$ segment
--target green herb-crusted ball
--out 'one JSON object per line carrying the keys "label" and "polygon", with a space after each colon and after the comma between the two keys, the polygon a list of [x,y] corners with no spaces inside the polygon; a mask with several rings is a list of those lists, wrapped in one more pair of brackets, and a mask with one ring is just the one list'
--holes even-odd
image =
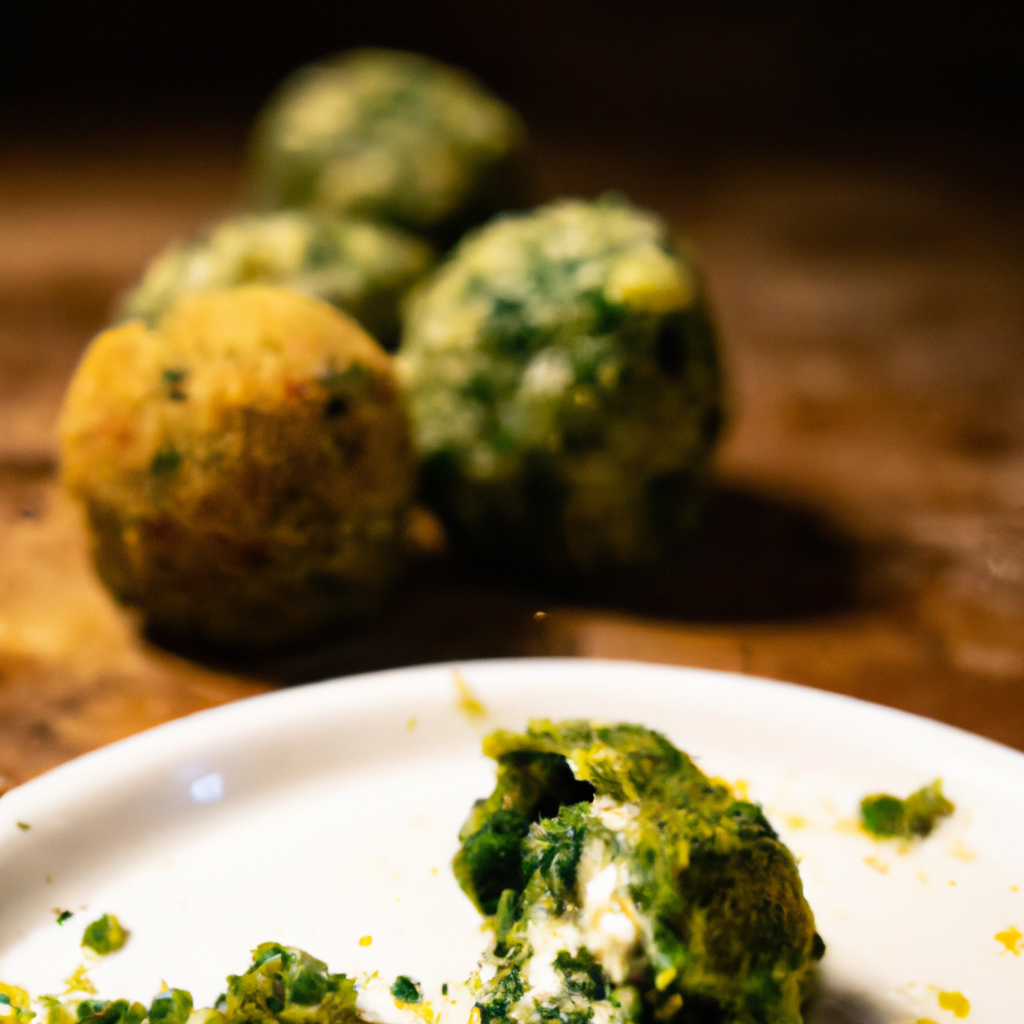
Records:
{"label": "green herb-crusted ball", "polygon": [[715,337],[691,263],[674,248],[660,219],[620,201],[566,201],[499,218],[463,240],[450,258],[409,299],[398,366],[408,393],[414,438],[423,460],[423,489],[456,541],[481,556],[575,571],[645,563],[661,555],[686,528],[696,512],[721,420],[721,382]]}
{"label": "green herb-crusted ball", "polygon": [[252,141],[252,175],[263,202],[275,207],[304,207],[383,220],[446,239],[517,200],[525,132],[518,115],[463,72],[417,54],[368,49],[349,52],[297,72],[282,85],[261,116]]}
{"label": "green herb-crusted ball", "polygon": [[219,224],[193,240],[167,249],[150,264],[139,286],[127,295],[118,319],[141,317],[152,326],[179,294],[258,282],[283,285],[329,302],[352,315],[386,348],[396,347],[399,325],[398,306],[407,289],[432,263],[432,250],[420,239],[397,229],[356,219],[323,217],[297,211],[244,215]]}
{"label": "green herb-crusted ball", "polygon": [[495,792],[477,803],[461,831],[462,847],[453,864],[460,884],[481,911],[492,916],[496,942],[474,986],[482,1024],[587,1024],[636,1024],[653,1021],[668,1024],[798,1024],[811,986],[813,965],[825,953],[792,856],[756,805],[736,798],[724,782],[707,777],[663,736],[638,725],[538,720],[522,736],[500,731],[485,739],[484,750],[498,762]]}
{"label": "green herb-crusted ball", "polygon": [[355,322],[327,304],[281,287],[250,285],[182,296],[151,330],[139,319],[102,333],[89,346],[70,385],[59,424],[64,483],[86,509],[98,573],[118,599],[140,608],[150,626],[165,636],[237,647],[267,647],[308,634],[331,621],[372,610],[400,565],[401,538],[414,481],[407,423],[389,357]]}

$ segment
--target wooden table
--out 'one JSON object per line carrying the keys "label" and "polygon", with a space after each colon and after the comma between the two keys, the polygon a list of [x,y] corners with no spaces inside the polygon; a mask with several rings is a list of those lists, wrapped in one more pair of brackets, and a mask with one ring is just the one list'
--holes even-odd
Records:
{"label": "wooden table", "polygon": [[537,146],[540,194],[593,194],[614,186],[662,212],[699,245],[722,331],[731,379],[732,427],[719,459],[719,485],[686,563],[658,576],[561,596],[475,579],[440,561],[420,565],[380,622],[316,647],[259,661],[206,666],[149,645],[98,584],[89,565],[81,521],[56,486],[53,426],[63,390],[83,345],[103,323],[113,299],[160,246],[241,205],[236,138],[172,136],[34,146],[6,155],[0,171],[0,791],[82,752],[166,720],[276,686],[354,671],[449,658],[549,654],[638,659],[737,670],[846,693],[940,719],[1024,749],[1024,210],[985,175],[959,176],[923,156],[681,157],[551,137]]}

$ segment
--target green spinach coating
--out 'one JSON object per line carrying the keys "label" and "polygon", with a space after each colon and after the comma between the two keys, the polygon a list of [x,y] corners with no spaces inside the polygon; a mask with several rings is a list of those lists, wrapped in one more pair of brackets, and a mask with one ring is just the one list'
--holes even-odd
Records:
{"label": "green spinach coating", "polygon": [[393,349],[398,342],[400,301],[413,282],[430,266],[432,250],[420,239],[394,228],[365,221],[317,216],[297,211],[251,214],[224,221],[189,242],[169,248],[151,262],[139,286],[125,297],[118,319],[142,318],[152,327],[180,294],[252,283],[280,284],[331,303],[354,317],[385,348]]}
{"label": "green spinach coating", "polygon": [[464,239],[446,262],[409,299],[398,365],[407,390],[414,437],[423,462],[422,489],[456,542],[476,558],[562,573],[644,564],[660,558],[684,537],[698,510],[722,416],[722,385],[715,334],[690,261],[673,247],[662,221],[619,200],[560,201],[527,214],[502,217]]}
{"label": "green spinach coating", "polygon": [[[484,913],[494,914],[496,946],[478,978],[478,1002],[483,1022],[623,1024],[628,1021],[715,1022],[719,1024],[798,1024],[815,962],[824,952],[793,858],[755,804],[735,799],[726,784],[709,778],[662,736],[640,726],[534,721],[523,736],[499,731],[485,741],[484,751],[498,762],[498,784],[490,797],[477,803],[463,829],[454,868],[461,885]],[[503,837],[519,834],[518,847],[481,840],[499,832]]]}
{"label": "green spinach coating", "polygon": [[514,205],[519,197],[525,131],[518,116],[465,73],[423,56],[397,51],[366,49],[341,54],[330,60],[301,69],[284,82],[262,113],[252,140],[252,173],[259,196],[269,206],[313,209],[334,214],[349,214],[392,223],[447,241],[498,210]]}

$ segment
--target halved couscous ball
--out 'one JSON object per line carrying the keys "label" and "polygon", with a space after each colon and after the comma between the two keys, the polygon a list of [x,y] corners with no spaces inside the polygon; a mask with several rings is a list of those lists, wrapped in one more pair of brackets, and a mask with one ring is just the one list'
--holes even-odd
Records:
{"label": "halved couscous ball", "polygon": [[408,393],[414,439],[422,457],[424,494],[444,521],[454,542],[483,558],[574,572],[648,563],[671,548],[695,518],[721,422],[722,384],[715,336],[691,262],[671,245],[665,225],[655,216],[617,200],[589,202],[565,200],[522,215],[503,216],[463,240],[453,254],[409,299],[398,368]]}
{"label": "halved couscous ball", "polygon": [[484,752],[497,760],[497,784],[490,797],[476,802],[459,836],[463,844],[453,863],[459,883],[493,925],[496,940],[472,983],[481,1024],[541,1024],[546,1021],[633,1024],[655,1021],[665,1024],[798,1024],[815,983],[816,964],[826,951],[804,893],[797,863],[757,805],[736,797],[725,782],[708,777],[664,736],[638,725],[534,720],[524,735],[499,730],[484,740]]}
{"label": "halved couscous ball", "polygon": [[518,115],[463,72],[423,56],[397,51],[367,49],[343,53],[334,59],[302,69],[285,81],[260,117],[252,142],[252,175],[261,200],[269,206],[308,208],[390,222],[449,241],[467,226],[518,202],[525,131]]}
{"label": "halved couscous ball", "polygon": [[152,326],[180,294],[258,282],[283,285],[331,303],[353,316],[380,344],[393,349],[398,341],[400,301],[412,283],[426,271],[433,260],[431,249],[420,239],[398,229],[359,220],[325,217],[294,211],[239,216],[219,224],[193,240],[169,248],[152,261],[139,285],[125,297],[119,316],[121,320],[140,317]]}
{"label": "halved couscous ball", "polygon": [[69,387],[60,421],[62,477],[87,514],[98,573],[119,600],[138,607],[157,635],[230,647],[269,647],[312,633],[328,623],[372,611],[401,565],[401,536],[415,480],[407,424],[389,357],[356,323],[327,304],[284,288],[253,285],[180,297],[152,329],[137,319],[100,334],[89,346]]}

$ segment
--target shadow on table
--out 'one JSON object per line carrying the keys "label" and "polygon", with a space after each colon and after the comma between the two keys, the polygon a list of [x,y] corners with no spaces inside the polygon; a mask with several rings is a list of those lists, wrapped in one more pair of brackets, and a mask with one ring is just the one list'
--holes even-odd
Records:
{"label": "shadow on table", "polygon": [[415,568],[379,617],[292,650],[254,657],[224,656],[208,650],[177,650],[212,665],[283,682],[295,682],[396,666],[447,660],[556,653],[546,641],[544,621],[534,613],[564,607],[622,613],[675,622],[753,623],[810,617],[850,607],[856,602],[860,557],[856,545],[815,512],[743,490],[722,487],[710,497],[701,524],[687,547],[672,563],[654,570],[623,571],[555,586],[498,577],[450,559],[424,563]]}

